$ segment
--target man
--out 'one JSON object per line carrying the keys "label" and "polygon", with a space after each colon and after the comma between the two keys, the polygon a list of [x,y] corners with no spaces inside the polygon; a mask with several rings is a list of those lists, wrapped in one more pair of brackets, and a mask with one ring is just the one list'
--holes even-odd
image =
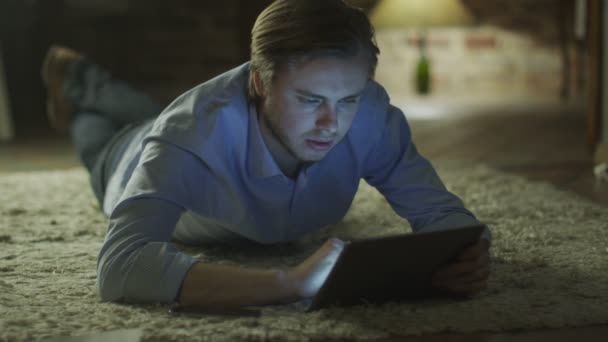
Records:
{"label": "man", "polygon": [[[397,213],[409,220],[415,232],[450,228],[478,222],[457,197],[447,191],[428,161],[417,153],[403,112],[391,105],[384,89],[372,79],[379,51],[374,42],[373,30],[365,14],[338,0],[277,0],[261,13],[252,29],[251,61],[198,86],[179,97],[163,111],[146,96],[118,81],[74,51],[57,47],[49,51],[42,73],[49,90],[49,116],[57,129],[69,129],[80,156],[91,175],[92,187],[105,213],[109,215],[109,229],[98,259],[98,286],[102,301],[178,303],[184,307],[223,308],[291,302],[315,296],[343,248],[343,242],[331,238],[315,253],[295,268],[282,270],[251,269],[205,263],[178,251],[169,241],[176,240],[190,244],[274,244],[293,240],[340,220],[346,214],[362,177],[382,192]],[[432,280],[435,287],[452,293],[472,295],[484,288],[488,277],[489,233],[464,253],[459,260],[439,271]]]}

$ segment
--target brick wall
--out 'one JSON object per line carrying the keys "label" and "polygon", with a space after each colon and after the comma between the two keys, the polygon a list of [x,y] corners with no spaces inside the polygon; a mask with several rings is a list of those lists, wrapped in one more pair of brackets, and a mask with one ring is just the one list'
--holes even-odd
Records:
{"label": "brick wall", "polygon": [[[427,52],[432,64],[432,95],[439,97],[480,98],[487,99],[515,99],[554,100],[559,98],[562,88],[562,76],[563,64],[559,47],[553,44],[544,43],[527,34],[490,26],[482,26],[473,28],[432,29],[427,32]],[[382,50],[376,77],[395,96],[406,98],[416,97],[414,83],[415,68],[419,53],[417,48],[418,40],[418,32],[413,30],[393,30],[378,30],[377,41]]]}

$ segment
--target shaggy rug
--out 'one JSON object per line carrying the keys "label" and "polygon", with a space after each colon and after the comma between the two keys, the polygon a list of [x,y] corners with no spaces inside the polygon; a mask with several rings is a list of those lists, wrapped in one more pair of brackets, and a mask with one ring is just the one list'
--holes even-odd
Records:
{"label": "shaggy rug", "polygon": [[[84,171],[77,170],[0,174],[0,341],[36,340],[53,336],[86,334],[102,331],[137,328],[142,329],[144,340],[304,340],[339,338],[364,339],[446,332],[494,332],[519,329],[552,328],[608,323],[608,209],[542,183],[534,183],[481,166],[465,166],[447,163],[436,166],[450,189],[461,196],[478,217],[492,228],[494,237],[492,274],[488,290],[470,300],[435,299],[421,302],[325,309],[314,313],[304,313],[301,304],[257,308],[253,315],[170,314],[165,306],[132,306],[99,302],[95,286],[95,262],[106,228],[105,217],[98,211]],[[192,249],[187,251],[210,261],[258,266],[278,266],[295,265],[313,251],[330,235],[343,238],[392,234],[406,231],[407,223],[395,215],[380,195],[367,184],[363,184],[348,215],[342,223],[289,246],[275,246],[264,250]]]}

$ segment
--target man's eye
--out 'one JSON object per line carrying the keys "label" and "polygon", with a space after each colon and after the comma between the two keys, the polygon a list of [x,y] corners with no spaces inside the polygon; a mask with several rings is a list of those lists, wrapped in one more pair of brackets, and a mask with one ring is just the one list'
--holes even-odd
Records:
{"label": "man's eye", "polygon": [[360,98],[350,98],[342,100],[343,103],[350,104],[354,104],[358,103],[359,99]]}
{"label": "man's eye", "polygon": [[302,97],[298,97],[298,99],[301,103],[310,104],[316,104],[320,102],[320,100],[319,99],[311,98]]}

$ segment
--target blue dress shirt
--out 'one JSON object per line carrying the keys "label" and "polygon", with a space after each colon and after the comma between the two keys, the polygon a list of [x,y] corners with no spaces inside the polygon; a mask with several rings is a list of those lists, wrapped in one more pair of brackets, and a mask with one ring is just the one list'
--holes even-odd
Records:
{"label": "blue dress shirt", "polygon": [[349,132],[321,161],[301,170],[296,179],[287,178],[280,170],[263,141],[255,108],[247,99],[249,64],[244,64],[194,88],[178,98],[156,119],[142,124],[126,135],[110,163],[111,174],[107,183],[103,207],[110,218],[109,230],[98,259],[98,287],[103,301],[156,302],[169,303],[175,300],[185,275],[196,260],[176,249],[172,243],[173,239],[190,244],[205,243],[231,243],[247,241],[269,244],[296,240],[304,235],[341,220],[348,211],[362,178],[378,189],[385,197],[397,214],[409,221],[414,231],[433,230],[479,223],[458,198],[447,190],[430,163],[419,154],[411,140],[410,129],[402,112],[391,104],[384,89],[374,81],[369,81],[360,99],[359,108]]}

